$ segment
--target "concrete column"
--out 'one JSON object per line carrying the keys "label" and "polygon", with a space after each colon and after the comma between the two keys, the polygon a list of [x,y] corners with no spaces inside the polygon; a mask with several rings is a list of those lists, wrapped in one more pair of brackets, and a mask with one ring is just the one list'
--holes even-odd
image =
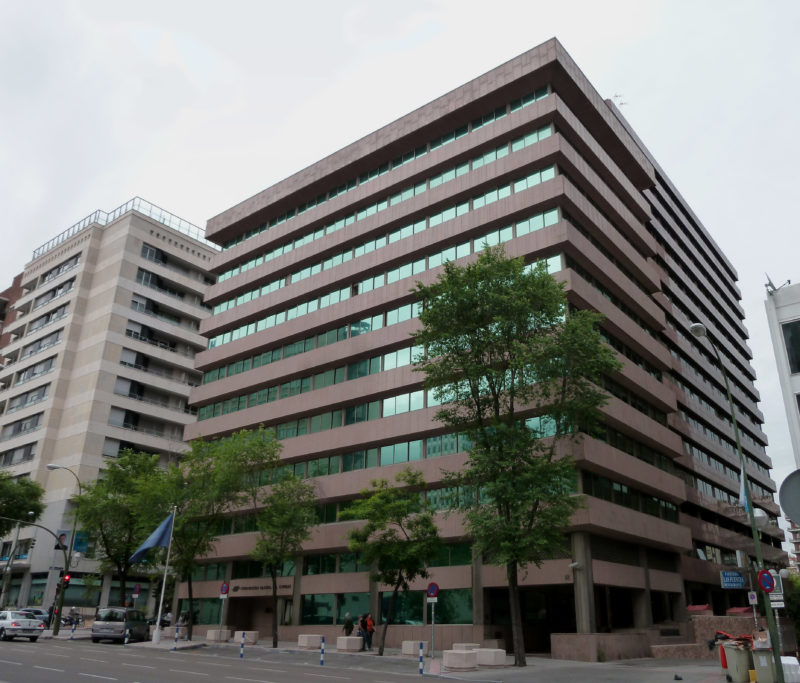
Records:
{"label": "concrete column", "polygon": [[103,576],[100,596],[99,607],[107,607],[109,602],[110,594],[112,586],[112,580],[113,576],[111,572],[106,572]]}
{"label": "concrete column", "polygon": [[572,566],[575,606],[576,628],[577,633],[591,633],[596,632],[596,623],[590,540],[590,535],[585,532],[575,532],[571,535],[572,555]]}
{"label": "concrete column", "polygon": [[652,612],[649,568],[647,554],[647,549],[643,546],[639,546],[639,557],[640,565],[644,573],[644,582],[645,586],[644,590],[633,590],[632,600],[633,600],[634,627],[638,628],[646,628],[652,625]]}
{"label": "concrete column", "polygon": [[474,627],[483,631],[485,614],[484,609],[484,595],[482,579],[482,558],[480,553],[473,548],[472,555],[472,563],[471,567],[472,577],[473,624]]}
{"label": "concrete column", "polygon": [[[221,604],[221,623],[224,626],[229,624],[228,618],[230,597],[220,600]],[[230,584],[232,574],[232,562],[226,562],[225,581]]]}
{"label": "concrete column", "polygon": [[293,587],[292,614],[292,624],[296,626],[301,624],[302,614],[302,578],[305,562],[305,556],[301,556],[297,557]]}

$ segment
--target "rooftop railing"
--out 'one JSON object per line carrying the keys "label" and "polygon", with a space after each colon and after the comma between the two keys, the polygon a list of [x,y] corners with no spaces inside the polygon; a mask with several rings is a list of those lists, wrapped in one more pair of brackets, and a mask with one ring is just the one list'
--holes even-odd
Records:
{"label": "rooftop railing", "polygon": [[139,197],[135,197],[124,204],[108,213],[98,209],[33,251],[32,260],[36,259],[93,224],[106,225],[130,211],[137,211],[204,244],[215,251],[220,251],[219,246],[205,239],[203,229],[162,209]]}

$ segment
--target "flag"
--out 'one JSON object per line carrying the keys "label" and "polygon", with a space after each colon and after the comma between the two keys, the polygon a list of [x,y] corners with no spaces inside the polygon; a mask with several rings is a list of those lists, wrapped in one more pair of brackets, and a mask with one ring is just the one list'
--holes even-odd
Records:
{"label": "flag", "polygon": [[129,561],[133,563],[143,560],[150,549],[157,547],[169,547],[172,533],[172,525],[175,513],[171,513],[148,538],[144,541],[130,558]]}
{"label": "flag", "polygon": [[750,503],[747,496],[747,491],[745,485],[745,472],[743,467],[740,476],[740,484],[739,503],[745,510],[749,515],[750,509]]}

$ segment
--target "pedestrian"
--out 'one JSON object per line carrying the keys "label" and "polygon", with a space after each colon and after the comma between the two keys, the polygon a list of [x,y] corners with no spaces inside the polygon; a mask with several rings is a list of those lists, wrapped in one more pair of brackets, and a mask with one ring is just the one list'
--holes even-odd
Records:
{"label": "pedestrian", "polygon": [[354,629],[354,624],[349,612],[345,614],[343,629],[345,636],[350,636]]}
{"label": "pedestrian", "polygon": [[363,614],[359,617],[358,628],[358,633],[362,638],[362,645],[359,651],[363,651],[366,649],[367,639],[367,614]]}
{"label": "pedestrian", "polygon": [[371,613],[368,613],[366,617],[366,645],[368,650],[372,650],[372,642],[373,634],[375,630],[375,625]]}

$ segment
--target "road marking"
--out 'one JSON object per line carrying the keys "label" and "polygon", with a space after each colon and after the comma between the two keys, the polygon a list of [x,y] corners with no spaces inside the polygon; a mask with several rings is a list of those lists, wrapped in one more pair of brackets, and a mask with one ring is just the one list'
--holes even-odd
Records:
{"label": "road marking", "polygon": [[226,679],[233,680],[244,681],[252,683],[271,683],[273,682],[262,679],[255,679],[247,678],[232,676],[227,676]]}
{"label": "road marking", "polygon": [[141,668],[145,668],[152,669],[156,668],[156,667],[148,665],[136,664],[127,663],[123,662],[122,665],[125,666]]}
{"label": "road marking", "polygon": [[49,671],[59,672],[63,673],[65,671],[63,669],[59,669],[34,665],[34,667],[33,668],[45,670],[51,670]]}
{"label": "road marking", "polygon": [[82,676],[95,678],[107,680],[118,680],[117,678],[106,676],[90,674],[88,673],[84,673],[80,672],[79,675]]}
{"label": "road marking", "polygon": [[170,668],[170,672],[183,673],[194,675],[209,676],[209,674],[207,673],[198,672],[185,670],[171,669]]}
{"label": "road marking", "polygon": [[251,668],[248,670],[256,671],[260,672],[265,671],[277,673],[286,673],[286,670],[281,670],[263,667],[258,667],[260,668]]}
{"label": "road marking", "polygon": [[351,680],[347,677],[326,675],[322,674],[306,673],[305,675],[313,677],[328,678],[338,679],[345,680]]}
{"label": "road marking", "polygon": [[4,664],[8,664],[20,666],[23,664],[21,662],[17,662],[8,660],[0,660],[0,663]]}
{"label": "road marking", "polygon": [[105,660],[96,659],[92,658],[81,657],[80,660],[85,661],[89,661],[103,663],[107,663],[107,661]]}

